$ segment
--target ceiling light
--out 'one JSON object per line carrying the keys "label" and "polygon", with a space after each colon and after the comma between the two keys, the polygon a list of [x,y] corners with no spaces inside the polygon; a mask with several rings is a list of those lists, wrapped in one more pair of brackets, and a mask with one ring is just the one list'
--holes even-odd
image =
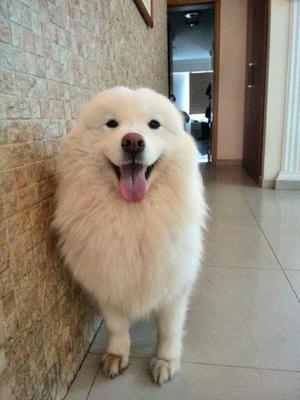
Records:
{"label": "ceiling light", "polygon": [[191,27],[193,27],[195,25],[199,25],[199,19],[200,13],[198,12],[189,12],[184,15],[185,19],[185,23]]}

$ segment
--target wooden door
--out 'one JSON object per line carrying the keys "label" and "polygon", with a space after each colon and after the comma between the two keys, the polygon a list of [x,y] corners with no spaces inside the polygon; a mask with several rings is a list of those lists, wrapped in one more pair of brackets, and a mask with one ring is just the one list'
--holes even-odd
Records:
{"label": "wooden door", "polygon": [[264,124],[264,112],[265,92],[266,70],[268,26],[268,0],[248,0],[247,44],[246,73],[245,113],[244,116],[244,136],[243,159],[243,166],[248,174],[255,182],[259,183],[261,174],[262,154],[262,147]]}
{"label": "wooden door", "polygon": [[172,34],[171,27],[169,23],[168,24],[167,36],[168,40],[168,90],[169,98],[173,93],[173,51]]}

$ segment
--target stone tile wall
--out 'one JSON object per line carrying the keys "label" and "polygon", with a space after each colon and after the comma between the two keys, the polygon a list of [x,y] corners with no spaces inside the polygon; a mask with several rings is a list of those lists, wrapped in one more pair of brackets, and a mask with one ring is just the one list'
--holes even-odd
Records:
{"label": "stone tile wall", "polygon": [[73,281],[59,259],[50,229],[55,187],[55,164],[56,140],[61,137],[77,118],[80,106],[93,94],[105,88],[118,84],[151,87],[163,93],[167,93],[166,4],[165,0],[154,0],[154,29],[148,29],[132,0],[0,0],[0,359],[0,400],[62,399],[80,364],[97,328],[99,320],[96,311],[87,297]]}

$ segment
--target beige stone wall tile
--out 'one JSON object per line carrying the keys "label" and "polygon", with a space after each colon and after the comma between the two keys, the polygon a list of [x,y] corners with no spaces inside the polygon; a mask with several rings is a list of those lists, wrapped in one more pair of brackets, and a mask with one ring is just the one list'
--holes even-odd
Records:
{"label": "beige stone wall tile", "polygon": [[51,221],[55,205],[55,155],[57,151],[57,142],[76,122],[81,106],[95,93],[109,87],[122,84],[133,87],[148,86],[167,94],[166,4],[164,0],[154,0],[154,29],[148,29],[132,0],[125,1],[113,0],[100,1],[1,0],[0,5],[0,333],[0,398],[12,400],[36,399],[62,399],[79,366],[99,324],[97,312],[87,296],[73,280],[59,257],[55,235],[51,230]]}

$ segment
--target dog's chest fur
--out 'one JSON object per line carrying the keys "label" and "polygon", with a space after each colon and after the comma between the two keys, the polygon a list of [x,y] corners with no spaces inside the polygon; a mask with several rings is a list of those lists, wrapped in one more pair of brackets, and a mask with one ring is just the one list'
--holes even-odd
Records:
{"label": "dog's chest fur", "polygon": [[[189,213],[183,199],[172,202],[173,190],[166,185],[165,189],[158,188],[160,195],[159,201],[152,201],[150,192],[149,199],[141,204],[127,204],[115,194],[111,195],[102,191],[98,192],[96,187],[89,192],[89,196],[79,194],[86,192],[81,184],[81,192],[77,191],[77,199],[72,199],[74,195],[74,183],[72,186],[73,190],[68,193],[68,188],[64,186],[63,197],[59,202],[60,206],[57,211],[56,220],[61,235],[62,251],[75,277],[101,302],[107,302],[120,308],[129,314],[142,315],[150,309],[158,306],[162,298],[176,296],[180,285],[184,287],[185,283],[193,279],[196,272],[201,243],[199,222],[191,208]],[[185,269],[181,269],[184,263]]]}

